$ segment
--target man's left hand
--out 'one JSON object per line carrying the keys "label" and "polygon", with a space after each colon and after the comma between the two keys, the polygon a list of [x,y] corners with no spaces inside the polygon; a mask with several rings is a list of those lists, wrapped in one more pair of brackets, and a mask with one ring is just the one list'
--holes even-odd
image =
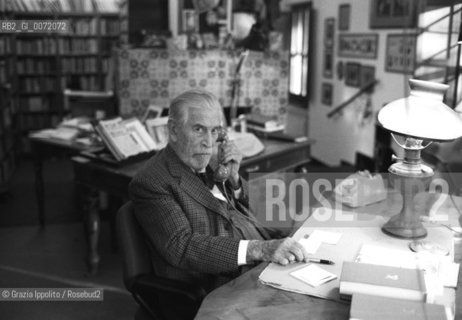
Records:
{"label": "man's left hand", "polygon": [[242,154],[238,148],[234,141],[227,140],[218,147],[221,148],[221,156],[219,160],[222,163],[227,163],[228,168],[230,171],[230,176],[229,180],[233,186],[237,186],[239,183],[239,172],[240,164],[242,160]]}

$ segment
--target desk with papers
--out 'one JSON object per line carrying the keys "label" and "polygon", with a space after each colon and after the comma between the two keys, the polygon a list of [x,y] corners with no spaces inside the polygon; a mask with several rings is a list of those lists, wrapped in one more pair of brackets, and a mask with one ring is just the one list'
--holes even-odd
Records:
{"label": "desk with papers", "polygon": [[[447,228],[437,224],[425,223],[428,232],[427,241],[433,241],[449,249],[449,256],[426,260],[422,257],[416,260],[415,254],[407,248],[411,240],[398,239],[387,236],[380,229],[390,216],[399,212],[402,201],[398,193],[391,192],[385,201],[368,206],[354,209],[343,207],[341,213],[345,219],[349,215],[355,222],[315,219],[315,215],[339,214],[339,209],[319,208],[312,215],[297,231],[293,237],[301,242],[314,257],[335,261],[334,265],[314,264],[319,268],[337,276],[322,284],[312,287],[292,274],[307,266],[307,264],[295,264],[285,267],[273,264],[263,263],[229,283],[211,292],[203,302],[196,319],[266,319],[270,318],[303,319],[349,319],[350,303],[340,299],[339,288],[343,261],[353,261],[369,263],[396,265],[400,267],[409,267],[413,264],[427,263],[427,266],[437,263],[446,269],[440,273],[432,273],[433,277],[426,278],[428,301],[445,306],[449,316],[455,315],[456,319],[462,316],[460,308],[462,297],[460,293],[456,296],[455,287],[461,285],[458,264],[461,260],[462,240],[454,236],[453,232]],[[448,214],[449,220],[443,224],[456,228],[460,227],[458,219],[462,204],[462,197],[445,197],[438,208],[438,213]],[[419,194],[420,200],[418,204],[430,208],[440,196],[438,194]],[[442,274],[452,275],[445,278],[436,278]]]}

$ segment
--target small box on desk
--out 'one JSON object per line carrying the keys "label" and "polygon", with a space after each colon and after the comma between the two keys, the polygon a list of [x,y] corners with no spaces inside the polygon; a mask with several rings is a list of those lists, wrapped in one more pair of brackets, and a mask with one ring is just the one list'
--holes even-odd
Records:
{"label": "small box on desk", "polygon": [[391,298],[398,298],[419,301],[425,301],[426,297],[426,286],[423,271],[419,269],[410,269],[370,264],[344,261],[340,281],[340,298],[346,300],[350,300],[353,294],[365,294]]}

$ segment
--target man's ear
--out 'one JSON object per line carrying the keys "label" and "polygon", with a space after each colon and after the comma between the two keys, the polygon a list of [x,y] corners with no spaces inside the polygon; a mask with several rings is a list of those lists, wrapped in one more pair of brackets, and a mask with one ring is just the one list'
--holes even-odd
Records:
{"label": "man's ear", "polygon": [[170,120],[168,121],[169,139],[170,141],[175,142],[178,140],[178,128],[174,122],[175,121]]}

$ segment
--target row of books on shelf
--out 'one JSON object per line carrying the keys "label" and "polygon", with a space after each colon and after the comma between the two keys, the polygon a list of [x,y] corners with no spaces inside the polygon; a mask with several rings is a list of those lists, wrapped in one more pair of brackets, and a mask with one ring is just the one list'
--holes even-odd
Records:
{"label": "row of books on shelf", "polygon": [[120,33],[120,22],[119,20],[115,20],[101,19],[100,22],[100,34],[105,35],[115,35]]}
{"label": "row of books on shelf", "polygon": [[61,54],[98,53],[99,49],[99,39],[63,38],[56,39],[44,37],[42,38],[21,39],[16,41],[16,54],[34,54],[38,55],[57,54],[58,52]]}
{"label": "row of books on shelf", "polygon": [[17,0],[15,1],[6,1],[4,4],[0,5],[0,10],[5,11],[32,12],[92,12],[96,11],[106,13],[118,12],[119,8],[117,0],[44,0],[40,1],[34,0]]}
{"label": "row of books on shelf", "polygon": [[18,80],[18,85],[22,93],[45,93],[55,91],[57,87],[57,82],[55,76],[50,74],[46,76],[38,78],[39,77],[29,78],[22,78]]}
{"label": "row of books on shelf", "polygon": [[42,59],[38,60],[33,58],[26,58],[22,59],[17,59],[16,64],[16,72],[19,74],[44,73],[47,72],[56,72],[57,64],[55,60],[46,59]]}
{"label": "row of books on shelf", "polygon": [[1,111],[1,118],[0,125],[4,128],[10,127],[12,123],[12,121],[14,110],[14,106],[13,104],[9,104],[6,102],[5,102]]}
{"label": "row of books on shelf", "polygon": [[[69,58],[65,58],[61,58],[60,64],[62,73],[71,72],[77,72],[75,73],[84,72],[98,72],[98,57],[77,57],[79,58],[73,57]],[[107,66],[108,62],[106,58],[102,61],[103,67],[107,72]]]}
{"label": "row of books on shelf", "polygon": [[3,156],[5,157],[0,157],[0,185],[8,183],[14,171],[16,159],[15,154],[14,152],[10,151]]}
{"label": "row of books on shelf", "polygon": [[20,110],[27,111],[35,112],[42,111],[47,111],[50,104],[52,103],[53,99],[48,96],[44,95],[46,96],[31,96],[19,97],[19,106]]}
{"label": "row of books on shelf", "polygon": [[0,55],[3,55],[11,52],[10,47],[10,42],[8,38],[6,37],[0,37]]}
{"label": "row of books on shelf", "polygon": [[[79,77],[73,79],[72,83],[76,85],[80,90],[93,91],[100,87],[101,79],[101,75],[79,75]],[[72,73],[63,77],[61,81],[61,88],[65,88],[71,81]],[[104,83],[104,87],[108,88],[112,86],[112,78],[107,74],[103,76]]]}
{"label": "row of books on shelf", "polygon": [[[45,74],[57,74],[58,67],[61,73],[72,72],[80,73],[91,72],[98,72],[98,63],[99,59],[97,57],[87,56],[82,56],[78,57],[61,57],[58,64],[55,59],[40,59],[38,60],[33,58],[17,59],[16,64],[16,71],[18,75],[35,75]],[[110,58],[103,58],[101,61],[102,72],[108,72],[110,63]],[[0,60],[0,73],[5,69],[6,71],[6,63],[2,64]]]}
{"label": "row of books on shelf", "polygon": [[120,23],[118,20],[110,19],[105,19],[93,18],[83,19],[79,18],[79,19],[70,20],[71,24],[69,30],[66,34],[69,35],[87,35],[91,36],[106,35],[114,35],[120,33]]}
{"label": "row of books on shelf", "polygon": [[[73,76],[72,72],[68,72],[70,73],[63,75],[60,80],[50,73],[42,77],[21,78],[18,82],[20,90],[20,94],[44,94],[53,93],[58,94],[57,88],[65,88],[70,81],[70,76]],[[101,78],[99,74],[79,74],[78,78],[73,79],[74,85],[78,85],[81,90],[87,90],[91,91],[100,86]],[[104,83],[108,85],[110,84],[111,80],[109,75],[104,75]]]}
{"label": "row of books on shelf", "polygon": [[18,39],[17,38],[16,45],[16,54],[24,54],[45,55],[57,54],[57,43],[55,39],[47,37],[40,37],[42,38]]}
{"label": "row of books on shelf", "polygon": [[2,61],[0,61],[0,84],[4,83],[5,82],[8,80],[7,67],[6,63]]}
{"label": "row of books on shelf", "polygon": [[70,28],[66,34],[77,35],[88,35],[92,36],[103,35],[111,35],[119,33],[120,25],[118,19],[109,19],[91,18],[87,18],[83,19],[81,18],[70,20]]}
{"label": "row of books on shelf", "polygon": [[56,127],[60,123],[61,117],[57,114],[35,113],[20,113],[18,119],[19,117],[19,127],[25,131],[29,131],[40,130],[44,128]]}
{"label": "row of books on shelf", "polygon": [[[14,149],[15,141],[15,133],[14,135],[13,129],[9,128],[11,129],[5,130],[3,131],[1,135],[1,136],[3,140],[3,152],[6,153]],[[0,156],[1,159],[3,157],[1,156]]]}

